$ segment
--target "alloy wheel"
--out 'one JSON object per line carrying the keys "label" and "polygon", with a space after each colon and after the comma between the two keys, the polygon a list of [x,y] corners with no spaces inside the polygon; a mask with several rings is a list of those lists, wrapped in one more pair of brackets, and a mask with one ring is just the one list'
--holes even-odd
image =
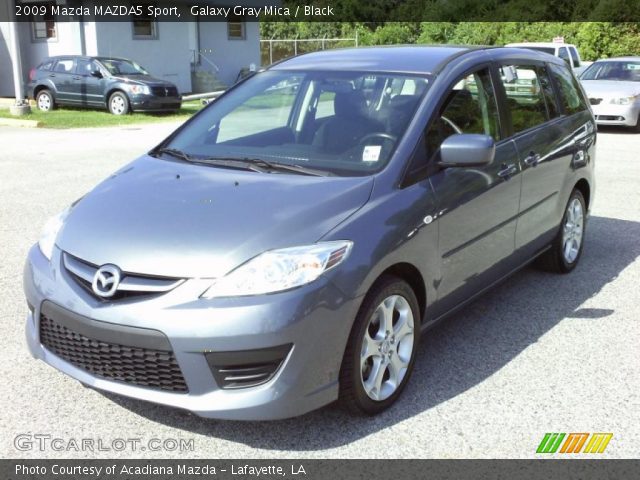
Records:
{"label": "alloy wheel", "polygon": [[567,207],[565,218],[565,222],[563,226],[562,248],[564,259],[568,264],[575,262],[579,254],[584,230],[584,214],[582,204],[578,198],[574,198]]}
{"label": "alloy wheel", "polygon": [[365,391],[369,398],[376,401],[381,401],[387,399],[398,389],[407,372],[412,357],[414,344],[414,320],[411,308],[407,300],[399,295],[391,295],[383,300],[375,310],[368,322],[364,335],[360,357],[360,377]]}

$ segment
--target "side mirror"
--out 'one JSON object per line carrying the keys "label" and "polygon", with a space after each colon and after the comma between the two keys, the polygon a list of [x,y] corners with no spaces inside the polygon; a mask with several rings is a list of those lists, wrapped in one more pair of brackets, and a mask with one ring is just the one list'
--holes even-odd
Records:
{"label": "side mirror", "polygon": [[461,167],[484,166],[490,165],[493,161],[495,154],[495,142],[491,136],[480,134],[454,134],[445,139],[441,145],[440,150],[440,160],[438,164],[443,167]]}
{"label": "side mirror", "polygon": [[90,73],[91,76],[97,78],[102,78],[103,76],[99,69],[95,69],[97,70],[92,70]]}

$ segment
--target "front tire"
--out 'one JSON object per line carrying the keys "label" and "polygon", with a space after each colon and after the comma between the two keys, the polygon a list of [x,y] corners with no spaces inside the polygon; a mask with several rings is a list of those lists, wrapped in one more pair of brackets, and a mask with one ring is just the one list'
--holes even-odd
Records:
{"label": "front tire", "polygon": [[45,112],[55,109],[55,103],[53,95],[50,90],[46,89],[42,89],[44,90],[39,91],[36,97],[36,104],[39,110]]}
{"label": "front tire", "polygon": [[583,250],[586,216],[586,203],[582,194],[579,190],[574,189],[568,201],[558,233],[553,242],[552,247],[539,258],[537,263],[542,269],[556,273],[569,273],[577,266]]}
{"label": "front tire", "polygon": [[412,288],[403,280],[394,276],[386,276],[377,282],[365,298],[353,326],[343,360],[340,376],[340,400],[347,409],[354,413],[373,415],[383,411],[392,405],[401,394],[408,381],[413,369],[420,333],[420,320],[418,303]]}
{"label": "front tire", "polygon": [[108,103],[109,110],[111,114],[118,115],[124,115],[128,113],[130,108],[128,99],[127,95],[122,92],[117,91],[113,93],[109,98]]}

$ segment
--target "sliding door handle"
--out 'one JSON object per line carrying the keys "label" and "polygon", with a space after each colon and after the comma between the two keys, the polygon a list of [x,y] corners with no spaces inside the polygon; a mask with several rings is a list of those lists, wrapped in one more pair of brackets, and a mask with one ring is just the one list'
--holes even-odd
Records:
{"label": "sliding door handle", "polygon": [[537,165],[540,161],[541,157],[540,155],[533,152],[530,152],[529,156],[527,156],[524,160],[525,165],[533,167],[537,166]]}
{"label": "sliding door handle", "polygon": [[507,165],[506,164],[502,164],[502,169],[498,172],[498,176],[501,178],[506,179],[510,178],[512,175],[516,174],[518,170],[515,164],[511,164]]}

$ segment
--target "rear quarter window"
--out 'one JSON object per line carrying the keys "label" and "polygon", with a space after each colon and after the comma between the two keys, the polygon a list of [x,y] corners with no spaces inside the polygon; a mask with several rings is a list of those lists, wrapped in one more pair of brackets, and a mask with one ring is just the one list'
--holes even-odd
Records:
{"label": "rear quarter window", "polygon": [[583,111],[588,108],[580,87],[577,81],[567,67],[552,64],[549,66],[551,74],[558,87],[563,107],[566,114],[569,115]]}
{"label": "rear quarter window", "polygon": [[54,61],[51,60],[41,63],[37,68],[40,70],[50,71],[52,68]]}

